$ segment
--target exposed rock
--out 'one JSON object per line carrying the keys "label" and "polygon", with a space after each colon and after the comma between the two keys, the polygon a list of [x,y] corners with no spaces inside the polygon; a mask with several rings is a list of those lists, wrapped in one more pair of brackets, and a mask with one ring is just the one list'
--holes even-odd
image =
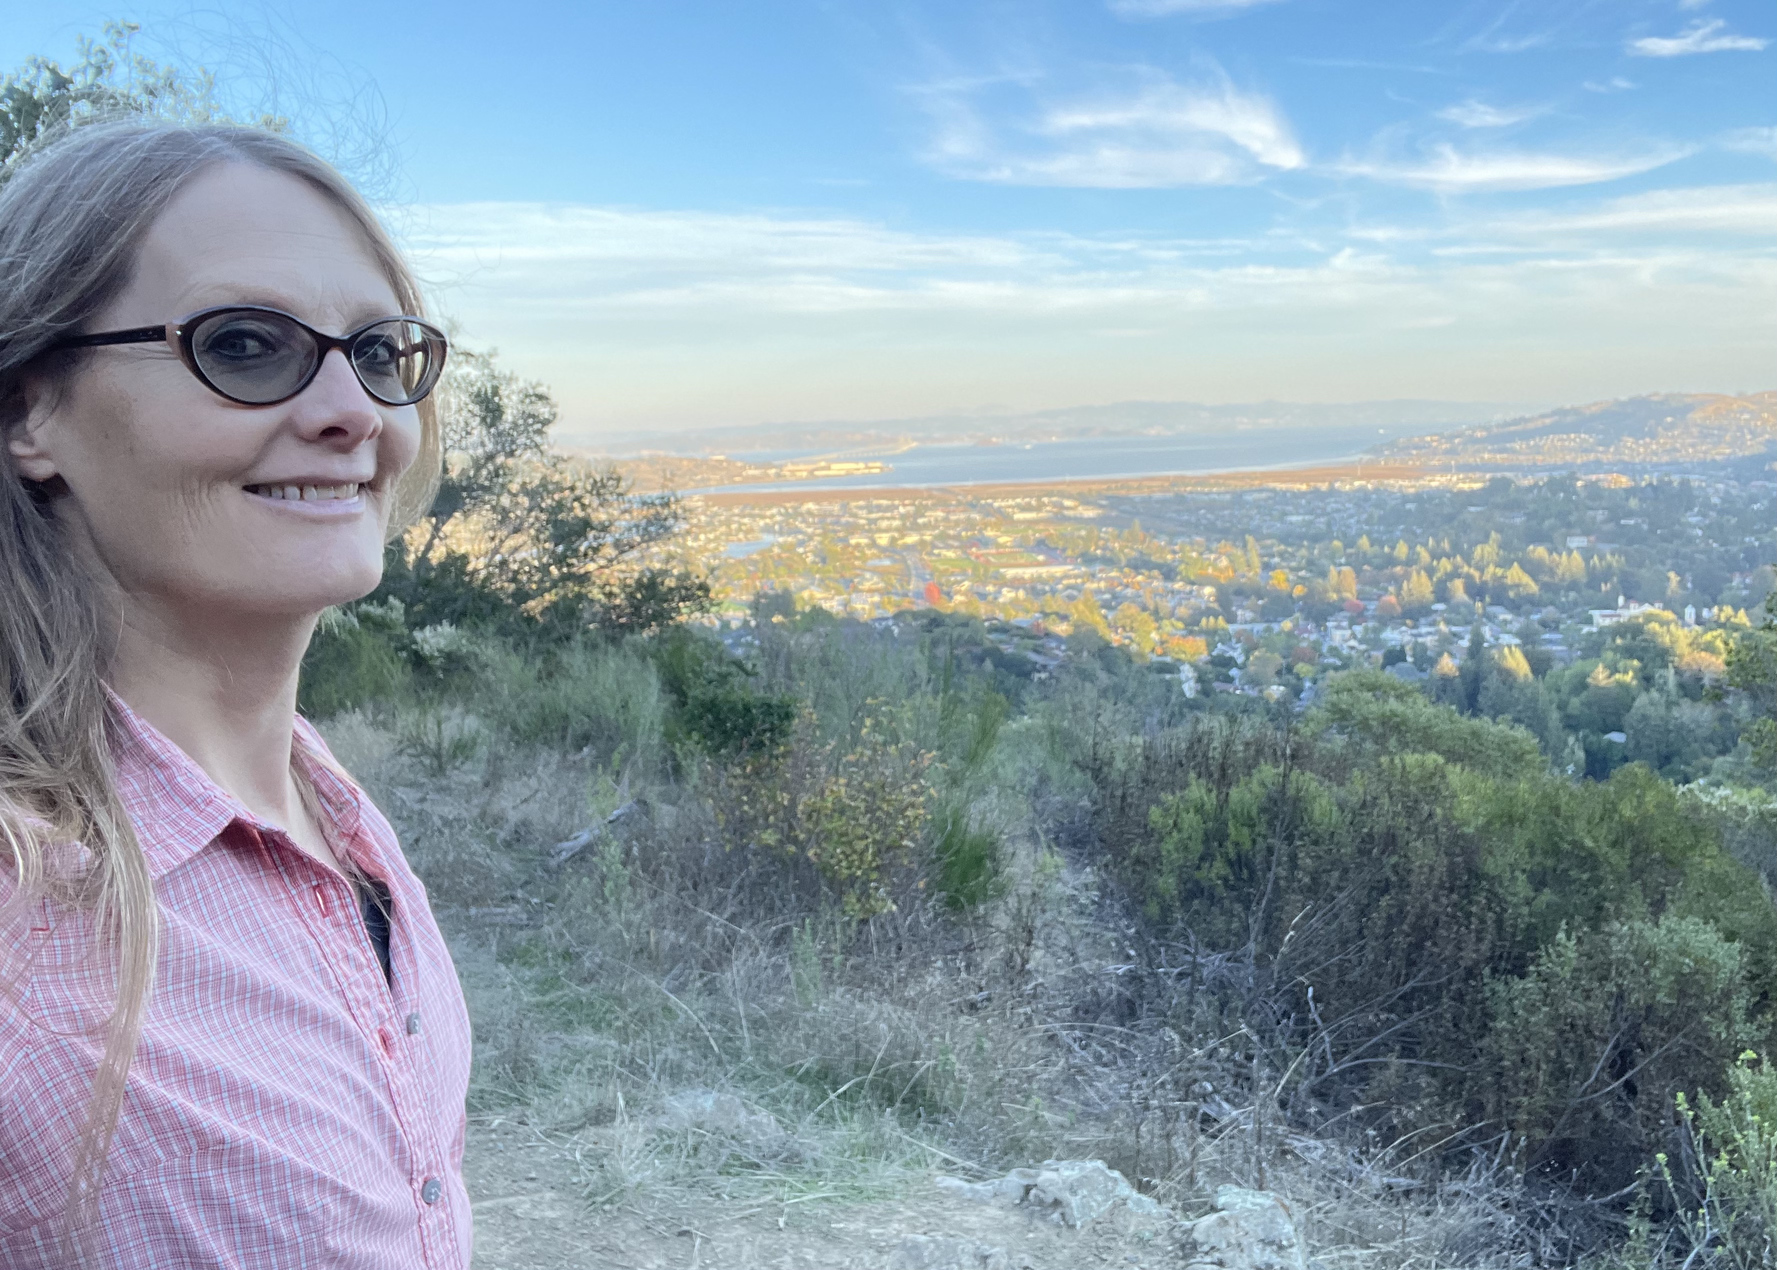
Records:
{"label": "exposed rock", "polygon": [[1186,1270],[1307,1270],[1305,1255],[1292,1213],[1282,1199],[1270,1193],[1223,1185],[1215,1194],[1216,1211],[1190,1225],[1188,1243],[1195,1250],[1187,1254]]}
{"label": "exposed rock", "polygon": [[638,800],[632,799],[625,802],[605,817],[602,823],[584,828],[569,838],[555,844],[550,851],[550,861],[557,869],[581,853],[595,842],[610,828],[623,826],[641,819],[645,813]]}
{"label": "exposed rock", "polygon": [[674,1095],[666,1100],[657,1122],[664,1129],[692,1129],[748,1141],[769,1141],[781,1135],[782,1131],[776,1120],[769,1113],[751,1108],[736,1095],[707,1090],[689,1090]]}
{"label": "exposed rock", "polygon": [[1136,1214],[1157,1216],[1163,1211],[1152,1199],[1134,1190],[1121,1174],[1099,1161],[1049,1161],[1036,1169],[1015,1169],[1005,1177],[982,1183],[970,1183],[946,1176],[936,1180],[940,1189],[960,1197],[1005,1207],[1028,1206],[1071,1228],[1080,1229],[1092,1223],[1119,1203]]}
{"label": "exposed rock", "polygon": [[889,1260],[889,1270],[1013,1270],[1012,1263],[1003,1248],[972,1240],[911,1234],[902,1239]]}

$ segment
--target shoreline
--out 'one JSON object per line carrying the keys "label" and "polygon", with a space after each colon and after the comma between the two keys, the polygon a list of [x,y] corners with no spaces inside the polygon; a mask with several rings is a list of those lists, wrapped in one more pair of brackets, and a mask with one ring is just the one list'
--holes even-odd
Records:
{"label": "shoreline", "polygon": [[1288,468],[1272,467],[1198,473],[1176,473],[1148,476],[1057,478],[1053,480],[957,483],[943,485],[753,490],[743,491],[695,488],[677,491],[682,498],[719,506],[890,501],[900,502],[1031,497],[1044,494],[1087,495],[1155,495],[1173,493],[1247,490],[1271,487],[1286,488],[1322,487],[1349,482],[1415,482],[1436,475],[1450,475],[1423,465],[1392,462],[1351,462]]}

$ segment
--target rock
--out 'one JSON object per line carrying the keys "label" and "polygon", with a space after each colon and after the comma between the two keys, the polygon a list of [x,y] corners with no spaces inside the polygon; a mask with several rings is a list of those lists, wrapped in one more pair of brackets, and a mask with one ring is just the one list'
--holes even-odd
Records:
{"label": "rock", "polygon": [[1022,1203],[1037,1175],[1037,1170],[1019,1169],[1002,1178],[980,1183],[968,1183],[953,1177],[941,1176],[936,1179],[938,1189],[955,1197],[1012,1209]]}
{"label": "rock", "polygon": [[611,812],[600,825],[593,825],[581,830],[569,838],[555,844],[550,850],[550,858],[553,865],[559,868],[578,855],[599,839],[608,827],[620,827],[639,820],[644,814],[644,810],[636,799],[630,799]]}
{"label": "rock", "polygon": [[1158,1216],[1163,1211],[1152,1199],[1134,1190],[1120,1174],[1100,1161],[1049,1161],[1036,1169],[1016,1169],[1001,1179],[973,1184],[942,1176],[936,1182],[940,1189],[963,1198],[1005,1207],[1028,1206],[1071,1228],[1080,1229],[1092,1223],[1119,1203],[1135,1214]]}
{"label": "rock", "polygon": [[1012,1270],[1011,1262],[1003,1248],[971,1240],[910,1234],[902,1240],[889,1259],[889,1270]]}
{"label": "rock", "polygon": [[571,837],[555,844],[551,849],[551,861],[556,867],[560,867],[579,854],[596,840],[601,832],[601,827],[593,826],[582,830]]}
{"label": "rock", "polygon": [[665,1129],[691,1129],[747,1141],[770,1141],[780,1136],[782,1131],[776,1120],[769,1113],[753,1109],[736,1095],[707,1090],[691,1090],[676,1094],[666,1100],[656,1124]]}
{"label": "rock", "polygon": [[1306,1258],[1293,1217],[1287,1205],[1274,1194],[1225,1185],[1216,1192],[1215,1204],[1218,1211],[1196,1221],[1189,1229],[1189,1242],[1196,1250],[1187,1257],[1187,1270],[1307,1270]]}

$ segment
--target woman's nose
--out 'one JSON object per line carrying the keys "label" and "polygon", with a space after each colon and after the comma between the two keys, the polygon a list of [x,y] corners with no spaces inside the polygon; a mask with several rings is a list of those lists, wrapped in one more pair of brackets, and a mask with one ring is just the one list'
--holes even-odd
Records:
{"label": "woman's nose", "polygon": [[327,353],[315,378],[294,401],[293,423],[304,439],[333,445],[349,450],[378,435],[383,428],[383,417],[376,403],[367,393],[342,351],[335,348]]}

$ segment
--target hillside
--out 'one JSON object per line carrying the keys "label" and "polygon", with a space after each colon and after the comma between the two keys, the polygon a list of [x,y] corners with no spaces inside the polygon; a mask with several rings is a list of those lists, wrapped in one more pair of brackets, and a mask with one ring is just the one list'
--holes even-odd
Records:
{"label": "hillside", "polygon": [[1453,464],[1464,468],[1585,467],[1666,467],[1732,460],[1763,453],[1777,438],[1777,391],[1742,396],[1719,394],[1656,394],[1559,409],[1539,415],[1434,435],[1401,439],[1376,447],[1374,453],[1392,460],[1433,465]]}

